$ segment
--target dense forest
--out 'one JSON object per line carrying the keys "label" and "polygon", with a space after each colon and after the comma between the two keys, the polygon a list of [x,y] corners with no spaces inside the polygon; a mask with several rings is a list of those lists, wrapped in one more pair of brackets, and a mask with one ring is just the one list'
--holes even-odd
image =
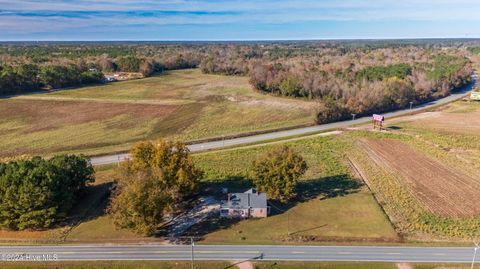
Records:
{"label": "dense forest", "polygon": [[106,73],[119,72],[135,72],[147,76],[169,70],[199,67],[204,73],[249,76],[252,88],[270,94],[309,99],[318,101],[316,122],[320,123],[348,118],[353,114],[363,114],[386,111],[407,106],[410,102],[419,103],[443,97],[458,87],[469,83],[472,68],[467,55],[480,52],[478,44],[465,40],[436,41],[432,40],[409,40],[403,41],[343,41],[247,42],[148,43],[0,43],[0,95],[16,94],[43,89],[58,88],[102,82]]}
{"label": "dense forest", "polygon": [[382,46],[374,43],[362,46],[354,45],[303,46],[297,45],[290,45],[253,48],[255,47],[229,47],[217,48],[205,57],[199,65],[203,72],[230,75],[248,75],[252,86],[258,91],[278,95],[317,100],[316,122],[321,123],[350,118],[352,114],[364,114],[385,112],[393,109],[405,107],[411,103],[417,104],[447,96],[452,91],[470,82],[473,70],[466,49],[449,44],[449,46],[427,44],[419,45],[403,44]]}
{"label": "dense forest", "polygon": [[468,59],[454,50],[427,50],[414,47],[397,49],[378,49],[370,51],[360,51],[356,50],[345,53],[334,51],[327,51],[318,56],[302,57],[280,61],[251,62],[248,72],[252,86],[257,90],[274,94],[319,100],[316,122],[321,123],[342,119],[350,118],[352,114],[365,114],[375,112],[382,112],[407,106],[410,102],[419,103],[440,98],[447,95],[453,90],[470,82],[473,69]]}

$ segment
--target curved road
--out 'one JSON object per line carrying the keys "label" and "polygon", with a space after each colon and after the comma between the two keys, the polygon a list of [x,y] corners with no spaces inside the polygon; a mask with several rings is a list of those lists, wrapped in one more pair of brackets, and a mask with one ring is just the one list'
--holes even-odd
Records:
{"label": "curved road", "polygon": [[[191,152],[196,152],[221,148],[276,139],[285,138],[333,129],[348,127],[357,124],[365,123],[370,121],[372,117],[362,117],[355,120],[344,121],[306,127],[282,131],[279,131],[256,135],[222,140],[193,144],[188,146]],[[460,99],[470,92],[475,85],[476,81],[475,79],[470,84],[465,86],[451,95],[441,99],[416,106],[410,110],[411,109],[405,109],[383,114],[386,118],[399,116],[414,112],[423,110],[427,108],[444,104]],[[116,163],[126,159],[130,156],[127,152],[122,154],[117,154],[90,158],[93,165],[99,165]]]}
{"label": "curved road", "polygon": [[[402,262],[431,262],[454,263],[471,263],[473,255],[474,248],[450,247],[381,247],[359,246],[273,246],[251,245],[194,245],[194,260],[252,260],[325,261]],[[72,245],[52,246],[46,245],[44,246],[18,246],[0,247],[1,262],[13,259],[36,260],[46,257],[52,259],[76,261],[115,260],[191,260],[192,248],[188,245]]]}

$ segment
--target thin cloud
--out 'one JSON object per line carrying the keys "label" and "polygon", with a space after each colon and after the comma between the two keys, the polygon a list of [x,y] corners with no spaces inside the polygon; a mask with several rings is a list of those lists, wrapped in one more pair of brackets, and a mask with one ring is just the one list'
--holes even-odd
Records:
{"label": "thin cloud", "polygon": [[268,25],[291,25],[301,23],[316,23],[323,26],[327,22],[363,22],[412,21],[442,22],[449,21],[478,21],[477,16],[480,12],[480,6],[473,0],[450,1],[446,0],[405,0],[401,1],[387,0],[371,0],[315,1],[299,0],[295,1],[279,0],[164,0],[160,1],[148,0],[101,0],[97,1],[89,0],[0,0],[0,32],[7,33],[11,36],[26,36],[30,33],[46,33],[51,35],[60,34],[64,35],[73,30],[85,35],[98,31],[99,27],[106,31],[120,31],[119,27],[135,28],[140,32],[148,26],[149,31],[155,27],[163,30],[167,27],[190,25],[200,26],[234,24],[238,26],[249,24],[258,24],[258,31],[266,29]]}

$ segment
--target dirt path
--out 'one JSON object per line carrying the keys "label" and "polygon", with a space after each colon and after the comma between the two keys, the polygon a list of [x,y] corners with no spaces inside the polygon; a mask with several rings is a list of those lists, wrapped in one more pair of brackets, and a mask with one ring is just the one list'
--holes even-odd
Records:
{"label": "dirt path", "polygon": [[381,167],[395,175],[401,184],[405,185],[408,190],[426,209],[435,214],[450,217],[468,217],[480,215],[480,201],[477,199],[480,194],[480,183],[478,180],[468,176],[456,169],[445,165],[424,155],[398,140],[386,139],[362,139],[360,143],[372,161]]}

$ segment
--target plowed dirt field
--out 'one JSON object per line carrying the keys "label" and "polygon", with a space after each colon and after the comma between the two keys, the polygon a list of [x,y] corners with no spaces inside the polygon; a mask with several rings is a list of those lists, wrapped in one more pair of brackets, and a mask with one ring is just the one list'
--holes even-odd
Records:
{"label": "plowed dirt field", "polygon": [[381,167],[392,173],[408,190],[427,210],[437,215],[448,217],[470,217],[480,215],[480,180],[467,176],[457,169],[445,166],[440,162],[430,158],[397,140],[387,139],[362,139],[360,142],[363,147],[372,161]]}

